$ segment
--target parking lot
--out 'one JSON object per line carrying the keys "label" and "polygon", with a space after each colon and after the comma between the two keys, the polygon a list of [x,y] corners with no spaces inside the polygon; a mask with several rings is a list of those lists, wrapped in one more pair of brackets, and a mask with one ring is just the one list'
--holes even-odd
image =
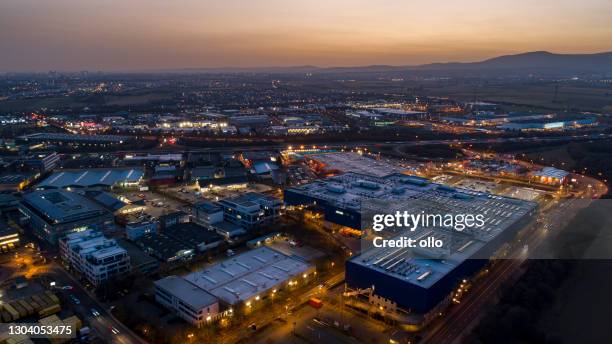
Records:
{"label": "parking lot", "polygon": [[157,192],[149,190],[150,191],[133,191],[120,193],[119,196],[124,196],[130,199],[143,199],[146,206],[144,212],[153,217],[157,217],[178,210],[182,210],[189,213],[191,211],[191,207],[170,197],[167,197]]}
{"label": "parking lot", "polygon": [[236,197],[248,192],[266,193],[275,189],[265,184],[246,184],[246,186],[240,186],[214,187],[210,189],[200,189],[195,183],[193,184],[160,188],[159,193],[167,194],[170,197],[180,200],[185,203],[189,204],[193,204],[204,200],[215,201],[226,198]]}

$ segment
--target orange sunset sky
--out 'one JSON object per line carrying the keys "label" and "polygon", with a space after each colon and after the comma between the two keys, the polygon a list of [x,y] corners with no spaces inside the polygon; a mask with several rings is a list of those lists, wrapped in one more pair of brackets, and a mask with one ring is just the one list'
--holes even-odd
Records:
{"label": "orange sunset sky", "polygon": [[302,65],[343,66],[378,64],[408,65],[434,62],[473,61],[505,54],[542,50],[564,53],[586,53],[612,50],[612,0],[565,1],[481,0],[446,1],[326,0],[293,1],[289,0],[218,0],[1,0],[0,5],[0,71],[95,70],[138,70],[164,68],[288,66]]}

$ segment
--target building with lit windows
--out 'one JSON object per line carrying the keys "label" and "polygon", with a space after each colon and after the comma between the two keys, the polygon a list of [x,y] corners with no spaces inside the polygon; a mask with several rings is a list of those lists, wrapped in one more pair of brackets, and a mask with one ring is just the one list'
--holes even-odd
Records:
{"label": "building with lit windows", "polygon": [[3,251],[7,249],[12,248],[19,245],[20,239],[19,234],[17,230],[11,227],[5,222],[2,220],[0,220],[0,247]]}
{"label": "building with lit windows", "polygon": [[59,240],[60,254],[63,260],[67,262],[92,284],[96,287],[111,279],[124,277],[131,272],[130,258],[126,250],[117,244],[116,239],[106,238],[101,232],[90,230],[79,232],[71,233]]}
{"label": "building with lit windows", "polygon": [[223,210],[225,220],[243,227],[249,229],[263,224],[270,223],[281,214],[283,202],[278,198],[258,193],[250,192],[237,197],[224,199],[216,202]]}
{"label": "building with lit windows", "polygon": [[155,298],[160,304],[173,311],[180,317],[192,325],[199,326],[208,322],[213,321],[219,312],[219,303],[216,297],[186,280],[177,276],[169,276],[154,282],[155,288]]}

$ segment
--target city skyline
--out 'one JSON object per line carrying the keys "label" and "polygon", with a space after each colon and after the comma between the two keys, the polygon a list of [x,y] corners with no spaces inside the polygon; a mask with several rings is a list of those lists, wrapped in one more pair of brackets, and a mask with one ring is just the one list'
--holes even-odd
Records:
{"label": "city skyline", "polygon": [[443,5],[383,1],[374,3],[337,0],[324,2],[292,3],[269,1],[245,4],[237,1],[227,1],[222,4],[206,1],[185,1],[178,3],[131,1],[125,2],[84,3],[71,0],[63,0],[50,3],[40,3],[33,1],[8,1],[0,5],[0,43],[4,56],[0,64],[0,72],[99,70],[106,71],[129,71],[184,68],[258,67],[313,65],[323,67],[383,64],[396,65],[414,65],[439,62],[472,62],[501,55],[543,50],[559,53],[592,53],[612,50],[612,27],[608,22],[612,7],[610,2],[595,0],[579,3],[572,1],[548,1],[537,3],[501,1],[493,4],[478,0],[457,3],[447,2]]}

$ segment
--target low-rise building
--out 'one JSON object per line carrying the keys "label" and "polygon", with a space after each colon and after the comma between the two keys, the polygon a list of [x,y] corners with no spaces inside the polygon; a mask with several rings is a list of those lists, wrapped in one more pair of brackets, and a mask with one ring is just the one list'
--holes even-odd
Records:
{"label": "low-rise building", "polygon": [[206,201],[195,204],[194,209],[195,221],[199,224],[208,228],[213,224],[223,221],[223,211],[222,207],[211,202]]}
{"label": "low-rise building", "polygon": [[211,224],[211,228],[218,234],[225,238],[225,240],[231,240],[243,235],[247,233],[245,229],[241,226],[227,221],[222,221]]}
{"label": "low-rise building", "polygon": [[532,178],[536,181],[544,184],[559,185],[569,182],[568,181],[569,172],[559,169],[552,167],[545,167],[540,170],[532,173]]}
{"label": "low-rise building", "polygon": [[130,258],[130,262],[132,267],[132,271],[140,273],[146,275],[150,275],[155,273],[158,271],[160,264],[158,260],[145,253],[145,252],[131,242],[122,238],[117,239],[118,244],[126,250]]}
{"label": "low-rise building", "polygon": [[282,206],[282,201],[274,197],[258,193],[250,192],[237,197],[220,200],[218,204],[223,208],[225,220],[239,225],[247,229],[249,229],[263,224],[270,223],[281,214]]}
{"label": "low-rise building", "polygon": [[267,298],[288,285],[293,285],[303,283],[315,273],[315,267],[303,261],[283,254],[266,246],[262,246],[256,249],[245,252],[203,269],[184,276],[185,280],[215,296],[226,305],[230,306],[241,304],[250,308],[254,302]]}
{"label": "low-rise building", "polygon": [[130,258],[125,249],[118,245],[114,239],[106,238],[101,232],[90,230],[86,230],[81,232],[71,233],[59,240],[60,253],[62,258],[78,271],[93,285],[97,287],[109,280],[127,275],[131,272]]}
{"label": "low-rise building", "polygon": [[171,263],[188,261],[192,259],[195,254],[195,249],[189,245],[163,233],[151,234],[147,234],[135,240],[135,244],[139,247],[146,253],[156,258],[165,263]]}
{"label": "low-rise building", "polygon": [[219,303],[217,298],[211,294],[180,277],[176,276],[168,276],[155,282],[155,297],[156,301],[174,312],[180,317],[191,324],[199,327],[201,325],[211,321],[216,317],[219,312]]}
{"label": "low-rise building", "polygon": [[143,220],[141,221],[136,221],[128,222],[125,226],[125,233],[127,238],[132,241],[137,239],[145,235],[157,233],[158,227],[158,222],[153,220]]}
{"label": "low-rise building", "polygon": [[198,252],[204,252],[219,246],[224,241],[216,232],[192,222],[187,222],[185,223],[179,223],[165,229],[164,233],[173,238],[184,243],[190,247],[193,247]]}
{"label": "low-rise building", "polygon": [[20,239],[19,232],[14,228],[9,226],[4,220],[0,219],[0,246],[3,251],[8,248],[11,248],[19,245]]}
{"label": "low-rise building", "polygon": [[158,220],[159,220],[160,228],[162,230],[168,227],[181,223],[189,222],[189,215],[186,213],[182,211],[173,211],[173,212],[160,216]]}

